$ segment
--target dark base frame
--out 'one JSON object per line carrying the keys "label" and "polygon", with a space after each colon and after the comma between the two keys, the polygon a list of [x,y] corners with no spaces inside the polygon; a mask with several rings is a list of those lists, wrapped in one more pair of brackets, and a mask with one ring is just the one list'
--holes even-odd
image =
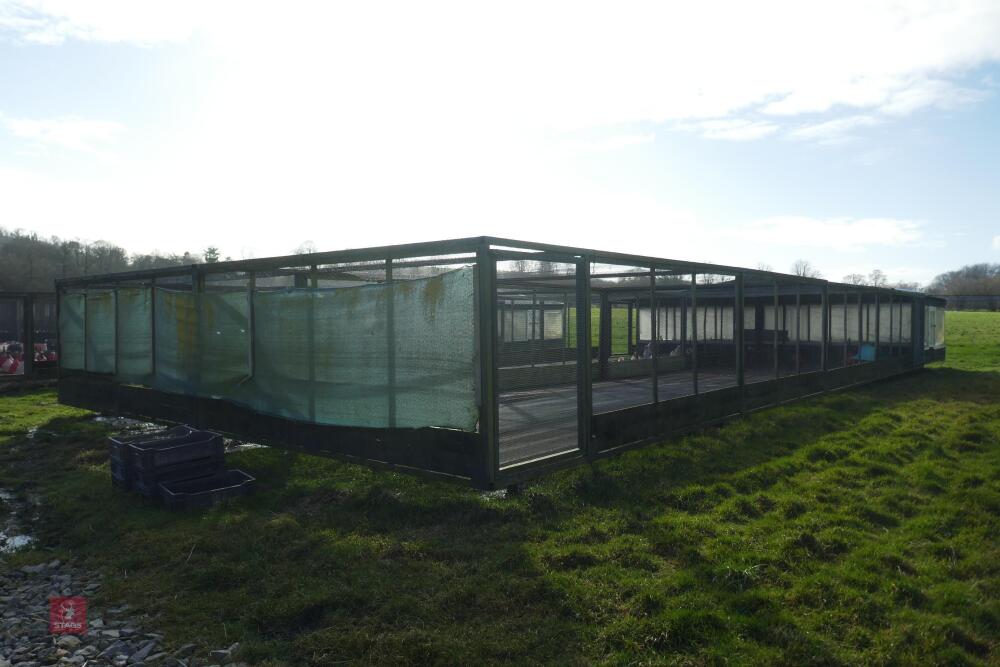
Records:
{"label": "dark base frame", "polygon": [[91,374],[69,375],[65,370],[59,382],[59,403],[126,417],[187,424],[223,433],[237,438],[317,455],[334,457],[356,462],[481,486],[486,484],[480,473],[484,468],[479,450],[480,434],[442,428],[386,429],[325,425],[298,421],[260,413],[225,400],[169,393],[145,387],[119,384],[111,378],[96,377]]}

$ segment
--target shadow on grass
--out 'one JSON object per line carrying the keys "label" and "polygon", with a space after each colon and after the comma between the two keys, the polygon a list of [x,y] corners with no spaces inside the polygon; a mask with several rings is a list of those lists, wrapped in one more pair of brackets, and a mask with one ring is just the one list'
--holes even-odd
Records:
{"label": "shadow on grass", "polygon": [[[155,613],[178,642],[197,636],[219,645],[234,637],[246,641],[249,660],[317,664],[343,659],[401,664],[508,661],[587,662],[620,656],[671,653],[721,657],[740,650],[744,636],[761,645],[758,659],[788,663],[834,664],[842,661],[835,642],[817,635],[783,606],[765,571],[703,553],[706,537],[779,513],[781,521],[807,520],[812,509],[794,498],[777,505],[766,492],[798,473],[822,470],[851,459],[857,438],[878,438],[899,428],[899,407],[916,402],[918,410],[949,402],[992,404],[1000,393],[1000,374],[943,368],[763,411],[725,425],[545,478],[517,496],[501,498],[450,485],[276,449],[245,450],[229,456],[229,464],[249,471],[261,481],[259,494],[203,512],[172,514],[110,487],[103,440],[108,428],[89,417],[59,417],[43,423],[32,440],[15,436],[0,452],[6,478],[47,498],[43,540],[74,552],[110,574],[107,596]],[[853,547],[835,534],[804,532],[788,547],[822,560],[840,558]],[[895,474],[891,463],[864,460],[850,464],[872,479]],[[887,532],[900,526],[897,516],[872,508],[861,519]]]}

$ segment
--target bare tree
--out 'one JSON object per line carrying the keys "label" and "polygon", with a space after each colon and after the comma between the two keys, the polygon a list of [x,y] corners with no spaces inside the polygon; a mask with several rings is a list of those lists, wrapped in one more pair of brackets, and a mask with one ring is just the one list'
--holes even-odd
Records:
{"label": "bare tree", "polygon": [[843,282],[854,285],[866,285],[867,281],[866,277],[862,274],[858,273],[853,273],[843,276]]}
{"label": "bare tree", "polygon": [[887,285],[888,280],[886,274],[879,269],[875,269],[870,272],[868,279],[869,284],[875,287],[883,287]]}
{"label": "bare tree", "polygon": [[306,240],[296,248],[293,252],[293,254],[309,254],[314,253],[318,251],[317,245],[311,240]]}
{"label": "bare tree", "polygon": [[772,272],[774,271],[773,266],[765,262],[758,262],[756,268],[761,271]]}
{"label": "bare tree", "polygon": [[808,261],[803,259],[799,259],[794,262],[792,269],[794,275],[802,277],[813,278],[821,278],[822,274]]}

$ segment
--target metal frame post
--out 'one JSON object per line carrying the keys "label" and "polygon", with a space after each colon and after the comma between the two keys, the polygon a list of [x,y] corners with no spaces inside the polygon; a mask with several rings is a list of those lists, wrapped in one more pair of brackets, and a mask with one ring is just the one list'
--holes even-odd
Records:
{"label": "metal frame post", "polygon": [[694,395],[698,395],[699,391],[698,382],[698,333],[697,320],[697,293],[696,274],[692,272],[691,279],[692,329],[692,373],[693,391]]}
{"label": "metal frame post", "polygon": [[778,281],[775,279],[773,282],[773,305],[774,309],[773,316],[773,328],[772,332],[773,342],[773,354],[774,376],[777,381],[780,377],[779,347],[778,334],[779,291]]}
{"label": "metal frame post", "polygon": [[119,289],[116,287],[112,289],[112,293],[114,312],[114,335],[113,339],[114,345],[113,361],[114,375],[117,376],[119,368]]}
{"label": "metal frame post", "polygon": [[34,299],[32,295],[28,295],[23,298],[22,303],[23,315],[22,319],[24,347],[23,362],[22,361],[24,378],[27,380],[34,371]]}
{"label": "metal frame post", "polygon": [[248,377],[254,377],[256,370],[255,314],[256,271],[250,271],[248,277],[247,289],[248,307],[248,312],[247,316],[248,324]]}
{"label": "metal frame post", "polygon": [[894,300],[894,294],[890,292],[889,295],[889,302],[888,306],[889,314],[889,356],[892,357],[896,356],[895,352],[894,335],[894,314],[893,310]]}
{"label": "metal frame post", "polygon": [[157,302],[156,295],[157,290],[156,283],[156,278],[155,276],[150,279],[150,321],[151,343],[151,381],[155,380],[157,367],[156,360],[156,352],[157,348],[156,341],[156,306]]}
{"label": "metal frame post", "polygon": [[801,288],[801,284],[796,284],[796,329],[795,352],[795,375],[801,374]]}
{"label": "metal frame post", "polygon": [[861,357],[862,353],[863,337],[863,291],[858,289],[857,294],[858,303],[857,314],[857,327],[858,331],[857,352],[857,361],[859,365],[862,363]]}
{"label": "metal frame post", "polygon": [[736,274],[735,279],[734,329],[734,341],[736,348],[736,368],[737,386],[741,387],[745,385],[745,348],[744,344],[745,326],[744,317],[745,313],[744,296],[744,274],[741,272]]}
{"label": "metal frame post", "polygon": [[830,344],[830,334],[829,291],[828,284],[824,283],[821,288],[821,300],[822,308],[821,325],[822,329],[821,368],[824,372],[828,370],[828,348]]}
{"label": "metal frame post", "polygon": [[577,307],[577,318],[578,412],[579,446],[586,456],[592,456],[591,433],[592,405],[592,385],[591,314],[590,259],[582,256],[576,267]]}
{"label": "metal frame post", "polygon": [[848,364],[849,355],[848,348],[848,324],[847,320],[848,308],[848,295],[846,290],[844,291],[843,306],[843,336],[844,340],[843,345],[843,366],[847,368]]}
{"label": "metal frame post", "polygon": [[499,404],[496,388],[496,326],[494,321],[496,309],[496,265],[488,243],[483,241],[476,250],[476,296],[479,357],[480,363],[479,394],[479,424],[482,452],[481,482],[489,486],[494,486],[499,470]]}
{"label": "metal frame post", "polygon": [[881,354],[881,338],[880,334],[881,312],[881,306],[880,293],[876,290],[874,294],[875,327],[875,361],[879,361]]}
{"label": "metal frame post", "polygon": [[394,308],[395,289],[394,284],[392,259],[388,258],[385,262],[385,280],[388,292],[386,300],[387,304],[386,325],[387,332],[386,336],[387,378],[388,422],[390,428],[395,427],[397,414],[396,377],[395,315]]}
{"label": "metal frame post", "polygon": [[656,283],[655,270],[650,268],[650,321],[651,373],[653,404],[659,403],[658,380],[658,346],[657,342],[658,330],[658,311],[656,301]]}

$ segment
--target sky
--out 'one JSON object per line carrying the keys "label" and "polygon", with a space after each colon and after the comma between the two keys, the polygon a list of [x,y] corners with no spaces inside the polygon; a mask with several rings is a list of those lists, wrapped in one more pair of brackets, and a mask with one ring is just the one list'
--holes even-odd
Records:
{"label": "sky", "polygon": [[993,0],[868,2],[524,3],[305,3],[73,0],[0,0],[0,226],[85,241],[107,240],[135,252],[199,252],[212,245],[233,259],[287,254],[308,240],[321,250],[487,235],[783,271],[805,258],[831,280],[880,268],[893,281],[928,283],[936,274],[970,263],[1000,262],[1000,2]]}

